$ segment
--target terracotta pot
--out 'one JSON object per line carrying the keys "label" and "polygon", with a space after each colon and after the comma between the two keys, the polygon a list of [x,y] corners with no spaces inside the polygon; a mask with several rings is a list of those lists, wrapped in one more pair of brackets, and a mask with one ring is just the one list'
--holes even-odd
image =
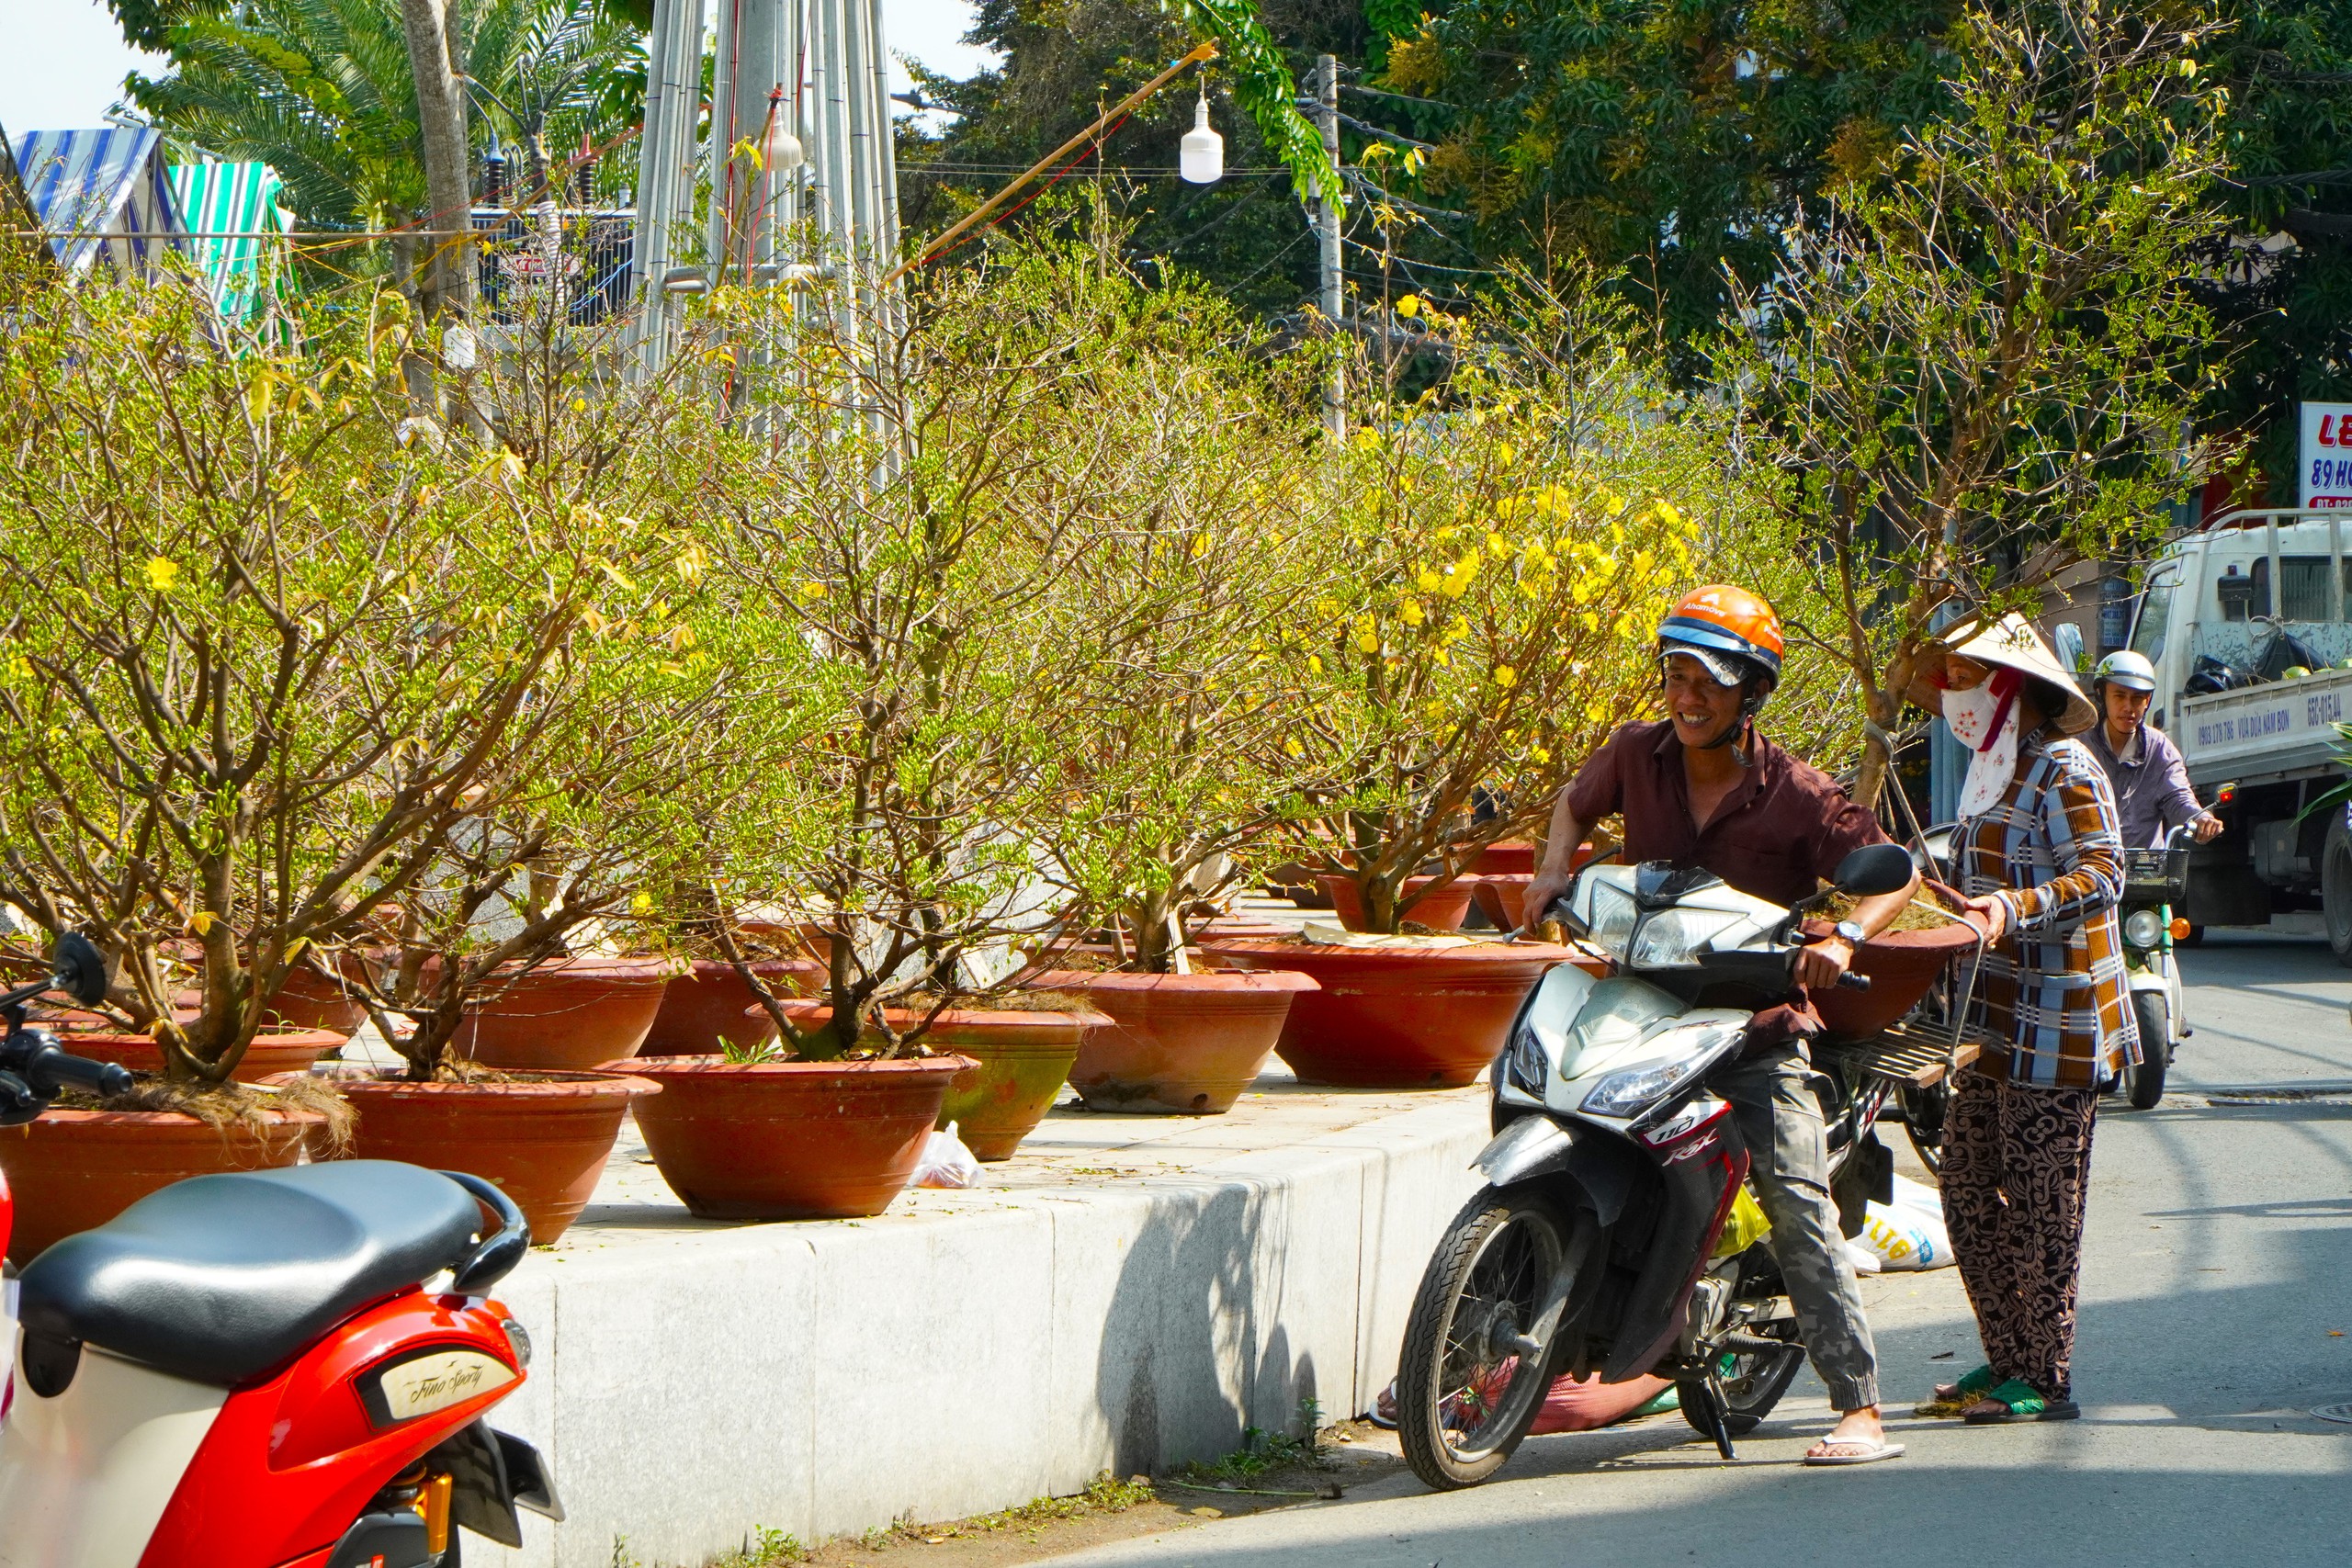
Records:
{"label": "terracotta pot", "polygon": [[[744,1047],[755,1046],[775,1037],[777,1029],[730,963],[720,960],[695,960],[689,973],[672,976],[639,1055],[695,1055],[719,1053],[723,1043]],[[825,972],[820,964],[797,958],[754,961],[750,966],[775,993],[808,997]]]}
{"label": "terracotta pot", "polygon": [[1112,1021],[1088,1032],[1068,1077],[1091,1110],[1133,1113],[1215,1114],[1227,1111],[1273,1052],[1296,994],[1317,988],[1313,978],[1295,972],[1168,974],[1057,972],[1037,976],[1038,988],[1080,995]]}
{"label": "terracotta pot", "polygon": [[[325,1051],[342,1046],[348,1036],[330,1030],[269,1030],[256,1034],[231,1076],[238,1082],[255,1082],[276,1075],[306,1073]],[[165,1066],[163,1049],[150,1035],[76,1029],[71,1031],[71,1053],[92,1059],[119,1064],[136,1072],[162,1075]]]}
{"label": "terracotta pot", "polygon": [[[1858,949],[1852,968],[1871,980],[1871,988],[1865,992],[1842,988],[1811,990],[1809,995],[1831,1034],[1853,1039],[1876,1033],[1899,1020],[1923,997],[1948,963],[1975,949],[1975,934],[1964,926],[1950,925],[1931,929],[1882,932]],[[1827,922],[1807,921],[1806,933],[1815,940],[1830,933]]]}
{"label": "terracotta pot", "polygon": [[1349,1087],[1383,1088],[1455,1087],[1469,1083],[1498,1053],[1517,1009],[1541,976],[1555,964],[1576,961],[1600,974],[1606,967],[1566,948],[1536,943],[1485,943],[1428,951],[1362,949],[1295,942],[1246,942],[1218,944],[1211,951],[1233,967],[1257,971],[1292,970],[1315,977],[1320,988],[1295,996],[1277,1051],[1302,1080]]}
{"label": "terracotta pot", "polygon": [[548,1074],[503,1081],[413,1083],[373,1075],[339,1077],[336,1084],[358,1113],[353,1157],[392,1160],[481,1176],[513,1197],[528,1222],[534,1243],[552,1243],[571,1226],[594,1194],[630,1103],[662,1092],[659,1085],[643,1077],[602,1073]]}
{"label": "terracotta pot", "polygon": [[543,964],[516,978],[503,994],[469,1006],[450,1043],[451,1054],[498,1068],[548,1071],[577,1070],[631,1056],[640,1049],[659,1011],[669,971],[659,961],[568,957]]}
{"label": "terracotta pot", "polygon": [[[952,1051],[974,1064],[953,1080],[936,1121],[940,1128],[956,1122],[961,1141],[983,1162],[1007,1158],[1043,1119],[1067,1077],[1087,1032],[1110,1021],[1098,1013],[948,1010],[938,1014],[921,1042],[933,1049]],[[832,1017],[830,1006],[803,1002],[786,1008],[798,1027],[821,1029]],[[922,1012],[889,1010],[885,1014],[894,1030],[921,1022]]]}
{"label": "terracotta pot", "polygon": [[176,1181],[198,1175],[308,1163],[312,1139],[324,1127],[324,1118],[313,1112],[270,1111],[265,1133],[235,1125],[220,1132],[195,1118],[172,1112],[51,1110],[22,1127],[0,1130],[0,1166],[15,1201],[16,1222],[7,1255],[21,1266],[59,1238],[103,1224],[140,1199]]}
{"label": "terracotta pot", "polygon": [[1525,897],[1532,878],[1532,874],[1503,874],[1481,876],[1474,889],[1474,897],[1477,906],[1498,931],[1507,933],[1517,931],[1524,919]]}
{"label": "terracotta pot", "polygon": [[1532,874],[1535,869],[1535,845],[1526,840],[1501,840],[1487,846],[1478,852],[1465,870],[1467,874]]}
{"label": "terracotta pot", "polygon": [[876,1061],[729,1064],[718,1057],[665,1057],[613,1063],[612,1068],[661,1084],[661,1095],[638,1103],[638,1123],[663,1179],[695,1214],[708,1218],[766,1220],[859,1217],[881,1213],[909,1181],[953,1077],[976,1065],[967,1056],[947,1056]]}
{"label": "terracotta pot", "polygon": [[[336,981],[303,967],[290,970],[270,1005],[272,1021],[288,1028],[329,1030],[348,1037],[367,1023],[366,1008]],[[367,978],[365,960],[356,953],[344,953],[337,966],[341,974],[363,981]]]}
{"label": "terracotta pot", "polygon": [[[1468,911],[1475,884],[1467,878],[1457,878],[1449,886],[1406,908],[1402,919],[1442,931],[1456,931]],[[1328,874],[1317,878],[1342,926],[1349,931],[1364,931],[1360,893],[1351,878]],[[1438,880],[1433,876],[1407,877],[1400,894],[1400,903]]]}

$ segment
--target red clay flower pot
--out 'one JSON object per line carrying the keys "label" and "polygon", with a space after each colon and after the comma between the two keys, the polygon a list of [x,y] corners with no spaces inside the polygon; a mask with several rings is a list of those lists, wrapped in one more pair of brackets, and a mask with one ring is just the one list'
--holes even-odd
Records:
{"label": "red clay flower pot", "polygon": [[[332,1031],[346,1037],[358,1032],[368,1020],[365,1006],[336,981],[303,967],[290,970],[270,1004],[270,1021],[287,1028]],[[365,962],[357,953],[343,953],[338,965],[341,974],[364,982],[367,978]]]}
{"label": "red clay flower pot", "polygon": [[525,1213],[534,1243],[552,1243],[569,1228],[593,1196],[630,1103],[662,1092],[659,1085],[640,1077],[580,1072],[471,1082],[409,1082],[395,1077],[355,1076],[335,1080],[358,1114],[352,1156],[392,1160],[481,1176],[507,1193]]}
{"label": "red clay flower pot", "polygon": [[1526,840],[1501,840],[1487,846],[1478,852],[1465,870],[1467,874],[1532,874],[1535,869],[1535,845]]}
{"label": "red clay flower pot", "polygon": [[451,1054],[504,1070],[579,1071],[634,1055],[640,1049],[659,1011],[669,973],[659,961],[576,957],[555,960],[521,975],[500,995],[469,1006],[450,1043]]}
{"label": "red clay flower pot", "polygon": [[171,1112],[51,1110],[24,1126],[0,1130],[0,1164],[17,1207],[7,1256],[21,1266],[58,1239],[105,1224],[140,1199],[178,1180],[199,1175],[308,1163],[312,1137],[324,1127],[324,1117],[305,1111],[267,1111],[266,1132],[235,1124],[220,1131],[190,1116]]}
{"label": "red clay flower pot", "polygon": [[1541,976],[1555,963],[1577,961],[1600,971],[1602,966],[1566,948],[1535,943],[1487,943],[1432,950],[1366,949],[1298,942],[1244,942],[1216,944],[1214,955],[1234,967],[1256,971],[1292,970],[1311,976],[1320,988],[1295,996],[1277,1051],[1303,1081],[1362,1088],[1442,1088],[1468,1084],[1498,1055],[1517,1009]]}
{"label": "red clay flower pot", "polygon": [[[348,1037],[345,1033],[322,1030],[266,1029],[256,1034],[231,1075],[235,1081],[256,1082],[277,1074],[305,1074],[325,1051],[341,1047]],[[160,1075],[165,1070],[164,1055],[161,1045],[149,1035],[74,1029],[65,1043],[71,1053],[95,1060],[116,1063],[137,1072]]]}
{"label": "red clay flower pot", "polygon": [[[1403,908],[1402,919],[1441,931],[1455,931],[1465,917],[1472,899],[1474,885],[1468,878],[1458,878],[1443,889]],[[1360,892],[1351,877],[1325,874],[1317,879],[1331,900],[1331,907],[1345,930],[1364,931]],[[1400,895],[1400,903],[1409,899],[1439,879],[1425,875],[1406,878]]]}
{"label": "red clay flower pot", "polygon": [[[777,1030],[732,964],[722,960],[695,960],[689,973],[672,976],[639,1055],[695,1055],[721,1053],[723,1043],[751,1048],[775,1037]],[[823,966],[810,960],[771,959],[753,962],[750,967],[778,996],[808,996],[824,973]]]}
{"label": "red clay flower pot", "polygon": [[[1045,1116],[1065,1081],[1088,1031],[1110,1021],[1102,1015],[1089,1012],[950,1010],[939,1013],[921,1040],[927,1048],[955,1052],[971,1063],[952,1083],[936,1119],[939,1128],[956,1123],[959,1137],[978,1159],[991,1161],[1008,1158]],[[798,1028],[821,1029],[832,1017],[830,1006],[804,1001],[786,1008]],[[909,1029],[922,1021],[922,1012],[888,1009],[885,1015],[894,1030]]]}
{"label": "red clay flower pot", "polygon": [[[1856,951],[1852,970],[1871,978],[1871,990],[1814,989],[1808,994],[1830,1033],[1849,1039],[1874,1034],[1901,1019],[1925,994],[1949,962],[1975,949],[1975,933],[1965,926],[1949,925],[1930,929],[1880,932]],[[1828,935],[1831,928],[1825,922],[1808,921],[1805,934],[1815,940]]]}
{"label": "red clay flower pot", "polygon": [[718,1057],[667,1057],[615,1062],[613,1069],[659,1083],[663,1092],[638,1104],[638,1122],[658,1169],[692,1213],[707,1218],[763,1220],[864,1217],[883,1213],[910,1179],[953,1077],[976,1065],[967,1056],[944,1056],[872,1061],[728,1063]]}
{"label": "red clay flower pot", "polygon": [[1532,874],[1498,874],[1480,876],[1474,889],[1474,898],[1477,906],[1498,931],[1507,933],[1517,931],[1523,920],[1526,894],[1532,879]]}
{"label": "red clay flower pot", "polygon": [[1089,1032],[1068,1076],[1090,1110],[1131,1113],[1215,1114],[1226,1112],[1273,1053],[1296,994],[1316,989],[1316,982],[1305,974],[1212,972],[1186,975],[1121,972],[1054,972],[1035,978],[1037,988],[1080,996],[1112,1021]]}

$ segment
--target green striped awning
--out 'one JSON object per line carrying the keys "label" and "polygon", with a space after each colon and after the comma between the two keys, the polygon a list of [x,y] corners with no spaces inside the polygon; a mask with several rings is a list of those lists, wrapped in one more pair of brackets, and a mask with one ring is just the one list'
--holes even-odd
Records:
{"label": "green striped awning", "polygon": [[287,251],[293,216],[277,204],[284,183],[271,168],[261,163],[209,163],[173,166],[171,176],[195,254],[211,283],[214,301],[223,320],[235,326],[248,323],[268,299],[290,288],[292,278]]}

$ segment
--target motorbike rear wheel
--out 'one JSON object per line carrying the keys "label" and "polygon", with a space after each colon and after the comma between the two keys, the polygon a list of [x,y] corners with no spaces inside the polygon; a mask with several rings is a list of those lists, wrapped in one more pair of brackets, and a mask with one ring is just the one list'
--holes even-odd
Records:
{"label": "motorbike rear wheel", "polygon": [[2137,1110],[2151,1110],[2160,1102],[2164,1093],[2171,1047],[2171,1022],[2166,998],[2154,991],[2133,991],[2132,998],[2143,1057],[2140,1065],[2125,1071],[2128,1102]]}
{"label": "motorbike rear wheel", "polygon": [[1426,1269],[1408,1322],[1396,1388],[1398,1432],[1405,1455],[1418,1477],[1436,1490],[1453,1490],[1478,1483],[1500,1467],[1531,1428],[1547,1391],[1555,1329],[1539,1345],[1527,1340],[1567,1249],[1565,1223],[1552,1208],[1530,1193],[1487,1190],[1476,1196],[1454,1219]]}
{"label": "motorbike rear wheel", "polygon": [[1905,1131],[1918,1158],[1930,1174],[1940,1174],[1940,1148],[1950,1097],[1949,1085],[1939,1083],[1924,1088],[1905,1086],[1898,1096]]}

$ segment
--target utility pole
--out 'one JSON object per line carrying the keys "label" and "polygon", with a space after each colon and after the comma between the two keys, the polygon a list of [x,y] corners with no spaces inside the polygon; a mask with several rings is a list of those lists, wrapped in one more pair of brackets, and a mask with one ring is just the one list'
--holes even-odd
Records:
{"label": "utility pole", "polygon": [[[1333,355],[1325,393],[1326,425],[1336,441],[1346,434],[1344,359],[1337,337],[1344,319],[1342,226],[1343,211],[1341,201],[1318,196],[1317,213],[1320,257],[1320,309],[1334,334]],[[1317,119],[1325,150],[1334,170],[1339,167],[1340,145],[1338,111],[1339,69],[1335,55],[1324,54],[1318,58],[1317,84]]]}

